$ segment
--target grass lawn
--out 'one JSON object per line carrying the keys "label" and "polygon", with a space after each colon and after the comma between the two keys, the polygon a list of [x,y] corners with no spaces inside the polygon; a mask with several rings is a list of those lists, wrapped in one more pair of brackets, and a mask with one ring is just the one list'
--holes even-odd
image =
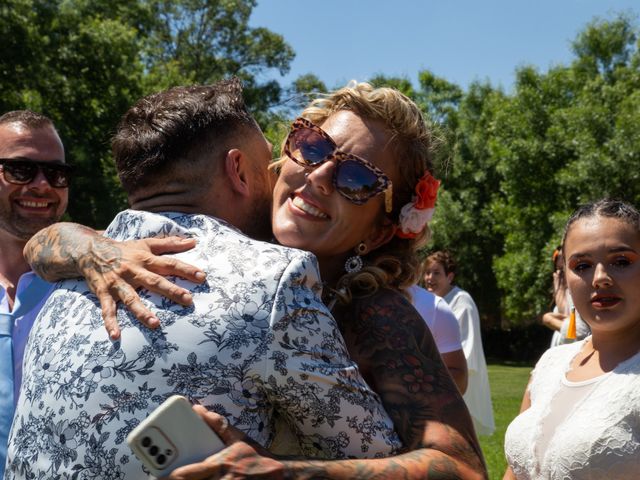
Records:
{"label": "grass lawn", "polygon": [[531,366],[517,366],[506,364],[488,364],[488,370],[496,428],[493,435],[480,437],[480,442],[488,468],[490,480],[502,479],[506,466],[506,460],[504,456],[504,436],[507,426],[519,411],[523,393],[529,378],[529,374],[532,368]]}

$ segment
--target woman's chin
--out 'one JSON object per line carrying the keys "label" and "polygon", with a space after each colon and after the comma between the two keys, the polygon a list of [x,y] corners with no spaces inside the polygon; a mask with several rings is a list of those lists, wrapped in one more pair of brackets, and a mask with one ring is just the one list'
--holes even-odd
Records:
{"label": "woman's chin", "polygon": [[280,245],[304,250],[308,250],[311,246],[308,238],[297,229],[286,229],[278,228],[274,226],[273,231],[274,237]]}

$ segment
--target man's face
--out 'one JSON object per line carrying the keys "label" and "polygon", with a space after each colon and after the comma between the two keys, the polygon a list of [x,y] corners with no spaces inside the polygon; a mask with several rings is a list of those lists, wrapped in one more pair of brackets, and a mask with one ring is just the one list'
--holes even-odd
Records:
{"label": "man's face", "polygon": [[[23,241],[27,241],[37,231],[59,220],[67,207],[68,199],[68,188],[52,188],[40,169],[30,183],[23,185],[12,184],[5,180],[4,173],[0,174],[0,237],[9,237]],[[42,128],[32,129],[16,122],[0,125],[0,159],[20,158],[55,163],[65,162],[64,150],[59,137],[53,128],[47,126]]]}

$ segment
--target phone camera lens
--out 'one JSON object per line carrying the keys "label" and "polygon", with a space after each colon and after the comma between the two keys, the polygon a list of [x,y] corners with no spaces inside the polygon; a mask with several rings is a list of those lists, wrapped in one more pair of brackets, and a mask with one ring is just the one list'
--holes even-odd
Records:
{"label": "phone camera lens", "polygon": [[156,459],[156,460],[159,465],[163,465],[166,461],[166,457],[164,455],[160,454]]}
{"label": "phone camera lens", "polygon": [[159,450],[157,446],[155,445],[154,445],[149,448],[149,453],[153,456],[155,456],[158,452]]}
{"label": "phone camera lens", "polygon": [[144,437],[143,437],[141,442],[142,446],[146,448],[147,447],[151,444],[151,440],[150,437],[146,436]]}

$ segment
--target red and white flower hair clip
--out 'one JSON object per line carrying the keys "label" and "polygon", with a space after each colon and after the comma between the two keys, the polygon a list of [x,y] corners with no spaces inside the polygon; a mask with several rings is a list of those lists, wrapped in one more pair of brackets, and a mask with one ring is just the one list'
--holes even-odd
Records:
{"label": "red and white flower hair clip", "polygon": [[435,205],[437,197],[437,193],[440,185],[440,181],[436,179],[427,171],[416,184],[415,191],[412,202],[408,203],[401,209],[399,217],[399,224],[395,234],[402,239],[409,239],[416,238],[424,229],[426,225],[431,219],[435,210]]}

